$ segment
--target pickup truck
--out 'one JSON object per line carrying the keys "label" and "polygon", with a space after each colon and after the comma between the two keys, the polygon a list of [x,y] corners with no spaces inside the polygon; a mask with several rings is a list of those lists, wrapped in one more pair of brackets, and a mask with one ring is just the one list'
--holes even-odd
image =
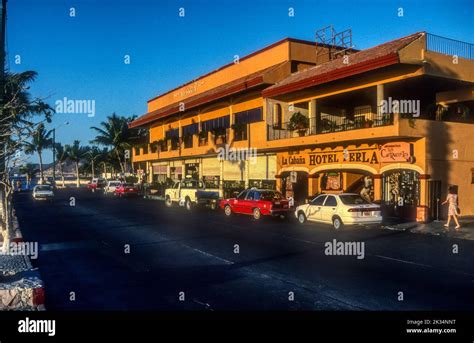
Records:
{"label": "pickup truck", "polygon": [[201,206],[209,206],[212,210],[216,209],[219,203],[219,199],[221,198],[220,193],[218,189],[205,189],[204,183],[199,180],[187,179],[175,183],[172,188],[165,189],[165,202],[166,206],[170,207],[177,203],[179,206],[183,206],[188,210],[192,210],[192,208],[198,205]]}

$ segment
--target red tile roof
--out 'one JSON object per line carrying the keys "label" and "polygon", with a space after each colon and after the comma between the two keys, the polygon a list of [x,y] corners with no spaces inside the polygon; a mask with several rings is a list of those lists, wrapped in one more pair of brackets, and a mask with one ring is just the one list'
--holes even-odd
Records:
{"label": "red tile roof", "polygon": [[424,31],[414,34],[348,55],[349,57],[349,64],[345,64],[343,58],[339,58],[326,63],[315,66],[293,74],[272,86],[265,89],[262,93],[264,97],[270,97],[307,88],[338,79],[350,76],[371,70],[394,64],[399,63],[398,51],[424,35]]}

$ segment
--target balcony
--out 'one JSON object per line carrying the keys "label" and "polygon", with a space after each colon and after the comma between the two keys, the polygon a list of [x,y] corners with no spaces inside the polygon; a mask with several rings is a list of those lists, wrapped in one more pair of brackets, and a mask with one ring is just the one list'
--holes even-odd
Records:
{"label": "balcony", "polygon": [[322,113],[317,117],[308,117],[309,124],[306,128],[294,129],[294,125],[291,125],[289,121],[277,126],[271,125],[267,125],[267,139],[270,140],[288,139],[289,138],[309,136],[319,134],[331,133],[386,126],[393,125],[394,121],[394,117],[393,113],[382,113],[379,107],[376,114],[371,110],[355,110],[353,114],[349,116],[344,114],[339,115]]}

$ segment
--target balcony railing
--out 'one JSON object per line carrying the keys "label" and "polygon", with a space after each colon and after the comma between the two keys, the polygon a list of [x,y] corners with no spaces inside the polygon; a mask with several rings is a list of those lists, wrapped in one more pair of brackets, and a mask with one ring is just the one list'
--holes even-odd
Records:
{"label": "balcony railing", "polygon": [[387,126],[393,124],[393,114],[389,113],[385,114],[381,113],[367,113],[359,112],[350,117],[325,114],[321,114],[320,118],[313,117],[309,118],[310,127],[300,130],[289,130],[289,122],[282,123],[281,126],[267,125],[267,136],[268,140],[275,140],[306,136],[318,134],[347,131],[358,129],[360,129]]}
{"label": "balcony railing", "polygon": [[469,43],[439,36],[427,33],[426,42],[426,50],[436,52],[447,55],[452,56],[456,55],[456,56],[468,59],[474,59],[474,44]]}

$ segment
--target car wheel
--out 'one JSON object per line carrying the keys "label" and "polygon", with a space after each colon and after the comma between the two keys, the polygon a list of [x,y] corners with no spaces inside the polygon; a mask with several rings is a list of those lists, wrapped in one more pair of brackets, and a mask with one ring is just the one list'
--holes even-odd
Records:
{"label": "car wheel", "polygon": [[189,198],[186,198],[185,202],[185,206],[186,210],[191,211],[192,209],[192,203]]}
{"label": "car wheel", "polygon": [[333,228],[336,230],[341,230],[343,227],[343,223],[340,217],[336,216],[334,217],[333,218]]}
{"label": "car wheel", "polygon": [[261,217],[261,212],[259,208],[254,208],[253,213],[253,217],[255,220],[259,220]]}
{"label": "car wheel", "polygon": [[304,213],[305,212],[300,211],[298,214],[297,218],[299,223],[302,224],[304,224],[305,223],[307,219]]}
{"label": "car wheel", "polygon": [[166,196],[165,200],[165,204],[167,207],[171,207],[172,205],[172,201],[170,197],[168,196]]}
{"label": "car wheel", "polygon": [[230,216],[232,214],[232,210],[230,205],[226,205],[224,208],[224,212],[226,216]]}

